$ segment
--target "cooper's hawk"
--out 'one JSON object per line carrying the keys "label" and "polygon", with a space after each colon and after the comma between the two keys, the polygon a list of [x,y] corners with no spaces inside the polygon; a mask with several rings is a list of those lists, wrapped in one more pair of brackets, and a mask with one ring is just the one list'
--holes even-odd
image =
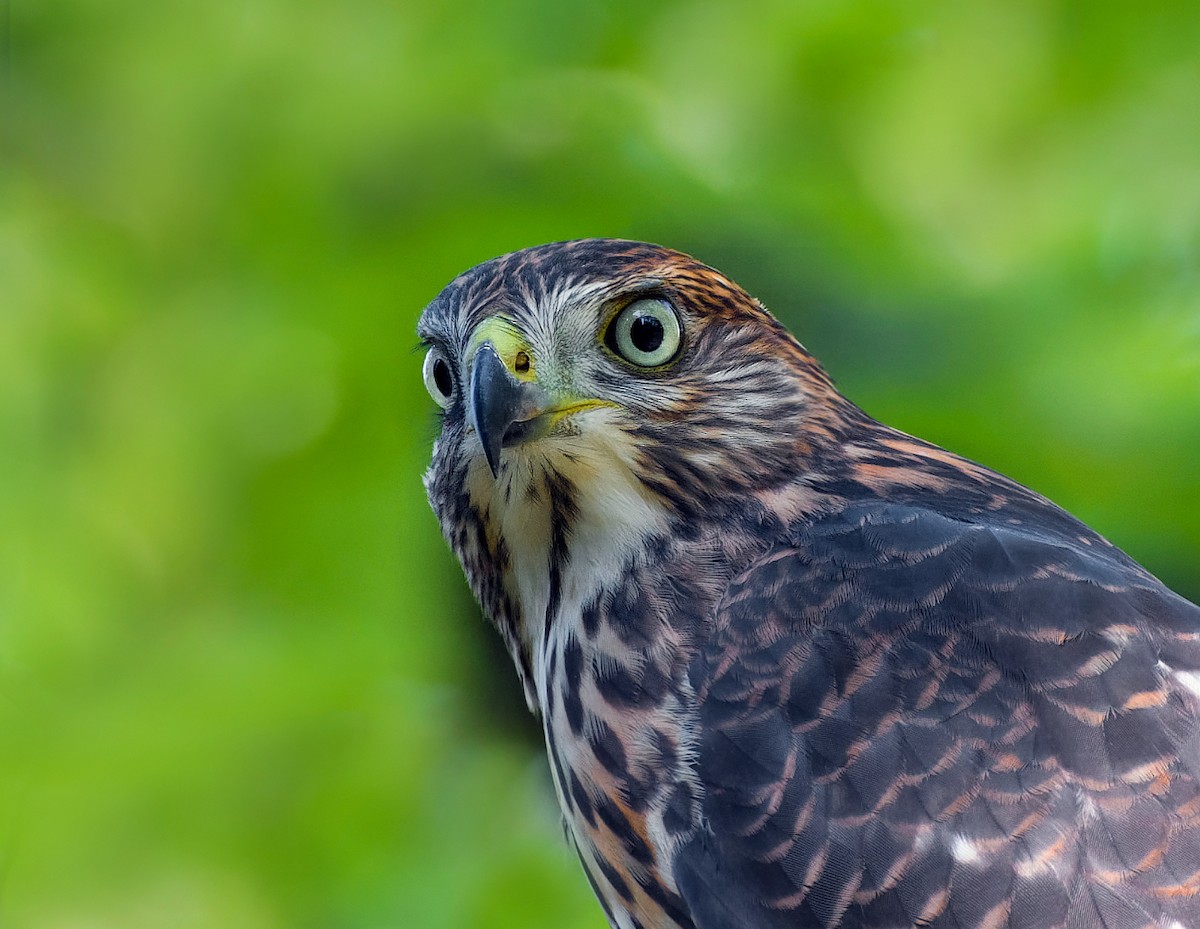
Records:
{"label": "cooper's hawk", "polygon": [[1200,612],[1105,540],[1046,499],[992,471],[876,422],[840,395],[820,365],[760,304],[719,272],[675,251],[630,241],[586,240],[532,248],[487,262],[456,278],[424,312],[418,329],[429,349],[424,379],[444,418],[426,482],[431,502],[474,592],[508,645],[532,710],[541,716],[557,795],[584,868],[614,928],[860,927],[1181,929],[1200,926]]}

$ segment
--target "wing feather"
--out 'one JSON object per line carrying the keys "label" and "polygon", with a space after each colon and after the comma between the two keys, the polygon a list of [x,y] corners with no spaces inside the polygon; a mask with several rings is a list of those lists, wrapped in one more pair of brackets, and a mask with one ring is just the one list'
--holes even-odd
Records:
{"label": "wing feather", "polygon": [[1032,529],[961,521],[918,507],[877,503],[856,507],[811,526],[735,579],[719,612],[711,640],[690,671],[699,702],[697,758],[704,822],[674,856],[674,874],[697,929],[774,929],[778,927],[934,927],[938,929],[1032,929],[1200,925],[1200,724],[1200,609],[1171,593],[1114,548]]}

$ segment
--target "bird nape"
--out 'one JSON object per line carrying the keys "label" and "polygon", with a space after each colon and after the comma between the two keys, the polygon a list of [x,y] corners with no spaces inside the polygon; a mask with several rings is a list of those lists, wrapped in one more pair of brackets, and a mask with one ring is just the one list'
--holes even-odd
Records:
{"label": "bird nape", "polygon": [[679,252],[643,243],[596,239],[545,245],[490,260],[460,275],[424,310],[425,381],[443,416],[426,482],[430,502],[481,606],[508,645],[530,707],[542,720],[555,790],[580,860],[611,925],[620,929],[795,929],[799,927],[983,929],[1182,929],[1200,924],[1200,609],[1175,594],[1109,542],[1044,498],[993,471],[876,422],[839,394],[820,365],[757,301],[722,274]]}

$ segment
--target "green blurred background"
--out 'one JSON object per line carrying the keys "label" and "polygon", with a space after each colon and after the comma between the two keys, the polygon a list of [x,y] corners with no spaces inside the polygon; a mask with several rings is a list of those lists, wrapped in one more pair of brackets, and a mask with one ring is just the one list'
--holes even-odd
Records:
{"label": "green blurred background", "polygon": [[720,267],[777,310],[868,412],[1009,473],[1069,507],[1194,600],[1200,595],[1200,4],[1190,3],[976,2],[516,3],[239,0],[231,3],[0,0],[0,117],[0,927],[271,927],[600,929],[603,920],[563,839],[538,741],[507,662],[473,605],[424,501],[420,481],[435,427],[412,331],[420,310],[457,271],[512,248],[581,235],[616,235],[669,243]]}

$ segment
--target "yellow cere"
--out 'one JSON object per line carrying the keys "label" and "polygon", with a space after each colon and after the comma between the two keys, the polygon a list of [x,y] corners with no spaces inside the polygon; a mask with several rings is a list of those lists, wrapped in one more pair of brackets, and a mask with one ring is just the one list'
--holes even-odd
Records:
{"label": "yellow cere", "polygon": [[471,360],[481,345],[490,341],[506,367],[519,381],[536,382],[546,391],[548,402],[542,413],[544,423],[538,435],[545,435],[554,430],[562,420],[574,414],[597,408],[617,406],[614,402],[579,396],[557,384],[539,381],[536,357],[528,341],[512,321],[499,315],[486,319],[477,326],[468,343],[467,358]]}
{"label": "yellow cere", "polygon": [[509,371],[518,379],[524,381],[536,381],[536,359],[528,342],[513,323],[503,316],[492,316],[479,324],[472,335],[468,347],[468,358],[472,357],[479,347],[486,342],[491,342],[497,353]]}

